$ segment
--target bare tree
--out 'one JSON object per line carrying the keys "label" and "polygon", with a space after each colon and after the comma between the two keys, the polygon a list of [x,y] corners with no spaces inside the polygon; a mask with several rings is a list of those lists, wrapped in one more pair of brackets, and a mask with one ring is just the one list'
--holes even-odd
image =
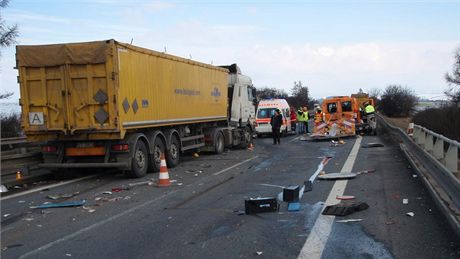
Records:
{"label": "bare tree", "polygon": [[390,117],[407,117],[415,110],[415,106],[418,100],[413,91],[407,87],[403,87],[399,85],[388,85],[382,95],[379,106],[386,115]]}
{"label": "bare tree", "polygon": [[453,102],[457,105],[459,105],[460,101],[460,47],[455,51],[454,58],[454,62],[452,74],[447,73],[445,74],[445,78],[450,87],[444,92],[451,100]]}
{"label": "bare tree", "polygon": [[301,81],[294,81],[294,85],[292,89],[291,90],[291,96],[287,98],[290,105],[297,108],[308,105],[310,100],[308,87],[303,85]]}
{"label": "bare tree", "polygon": [[0,100],[4,99],[8,99],[10,97],[15,93],[12,92],[8,92],[0,94]]}
{"label": "bare tree", "polygon": [[[0,47],[3,48],[8,47],[15,43],[16,43],[16,39],[19,35],[18,26],[19,25],[15,24],[8,26],[5,21],[2,17],[0,12]],[[9,4],[9,0],[0,0],[0,9],[6,8]]]}
{"label": "bare tree", "polygon": [[270,98],[283,98],[283,99],[287,97],[287,93],[283,90],[271,87],[264,87],[260,88],[257,88],[256,95],[256,96],[258,100]]}

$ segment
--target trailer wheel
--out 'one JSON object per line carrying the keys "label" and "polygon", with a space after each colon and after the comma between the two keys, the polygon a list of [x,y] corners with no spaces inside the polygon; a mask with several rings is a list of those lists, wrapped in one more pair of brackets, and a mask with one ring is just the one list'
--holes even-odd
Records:
{"label": "trailer wheel", "polygon": [[172,136],[170,140],[171,141],[169,146],[170,146],[169,150],[166,151],[166,160],[168,167],[172,168],[178,165],[179,164],[180,154],[180,145],[179,140],[177,136]]}
{"label": "trailer wheel", "polygon": [[134,152],[132,157],[131,170],[127,172],[129,176],[134,178],[138,178],[142,177],[146,175],[149,164],[148,161],[148,152],[144,142],[142,140],[138,140],[135,146]]}
{"label": "trailer wheel", "polygon": [[238,146],[239,148],[243,149],[247,148],[250,143],[252,143],[253,140],[251,131],[250,130],[248,127],[245,127],[243,130],[243,135],[244,139],[243,140]]}
{"label": "trailer wheel", "polygon": [[160,137],[157,136],[154,141],[153,153],[150,157],[150,165],[149,169],[154,172],[158,172],[160,171],[161,161],[161,155],[162,153],[165,154],[165,147],[163,142]]}
{"label": "trailer wheel", "polygon": [[224,141],[224,137],[222,132],[220,131],[216,134],[214,142],[214,151],[216,154],[220,154],[223,153],[224,149],[224,145],[225,145]]}

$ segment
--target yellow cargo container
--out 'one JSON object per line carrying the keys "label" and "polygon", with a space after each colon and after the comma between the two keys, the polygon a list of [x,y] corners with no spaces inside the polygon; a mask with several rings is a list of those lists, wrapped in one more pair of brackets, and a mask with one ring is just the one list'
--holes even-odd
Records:
{"label": "yellow cargo container", "polygon": [[48,141],[43,147],[45,163],[41,166],[46,168],[99,167],[118,167],[126,170],[136,177],[144,175],[148,168],[158,172],[161,152],[165,154],[169,167],[178,164],[180,152],[197,148],[208,148],[218,153],[223,151],[224,146],[243,146],[251,141],[253,126],[250,120],[256,117],[253,102],[254,90],[250,78],[242,75],[237,66],[218,67],[118,42],[113,40],[91,42],[29,46],[17,46],[16,55],[21,97],[23,131],[30,141]]}
{"label": "yellow cargo container", "polygon": [[226,96],[228,71],[225,69],[117,42],[113,40],[95,42],[32,46],[17,46],[17,67],[19,71],[23,127],[28,138],[33,141],[40,141],[56,139],[123,139],[127,131],[144,127],[159,126],[221,120],[227,120],[227,101]]}

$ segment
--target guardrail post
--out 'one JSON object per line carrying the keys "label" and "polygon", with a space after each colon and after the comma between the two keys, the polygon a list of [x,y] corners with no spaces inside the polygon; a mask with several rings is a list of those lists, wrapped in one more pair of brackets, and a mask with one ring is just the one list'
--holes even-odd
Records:
{"label": "guardrail post", "polygon": [[433,150],[433,135],[429,134],[427,134],[424,145],[426,151],[431,153]]}
{"label": "guardrail post", "polygon": [[421,129],[417,126],[419,125],[415,126],[414,125],[414,130],[413,137],[417,144],[417,142],[418,138],[421,132]]}
{"label": "guardrail post", "polygon": [[451,143],[449,143],[449,147],[446,154],[445,159],[445,164],[447,168],[453,172],[457,172],[458,170],[458,150],[457,146],[456,146]]}
{"label": "guardrail post", "polygon": [[424,146],[426,139],[426,135],[427,133],[423,130],[421,130],[419,135],[418,138],[417,140],[416,138],[416,143],[423,147],[424,147]]}
{"label": "guardrail post", "polygon": [[433,151],[433,155],[436,159],[441,160],[444,158],[444,141],[440,138],[436,138],[436,139]]}

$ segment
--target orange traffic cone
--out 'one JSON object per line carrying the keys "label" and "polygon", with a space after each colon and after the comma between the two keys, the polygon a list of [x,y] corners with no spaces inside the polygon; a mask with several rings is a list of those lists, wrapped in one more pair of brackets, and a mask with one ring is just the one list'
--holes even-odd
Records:
{"label": "orange traffic cone", "polygon": [[161,187],[165,187],[170,186],[170,182],[168,170],[167,168],[165,159],[164,154],[161,154],[160,159],[161,161],[160,166],[159,179],[158,186]]}
{"label": "orange traffic cone", "polygon": [[21,171],[17,171],[16,174],[16,178],[17,182],[18,180],[22,180],[22,172]]}

